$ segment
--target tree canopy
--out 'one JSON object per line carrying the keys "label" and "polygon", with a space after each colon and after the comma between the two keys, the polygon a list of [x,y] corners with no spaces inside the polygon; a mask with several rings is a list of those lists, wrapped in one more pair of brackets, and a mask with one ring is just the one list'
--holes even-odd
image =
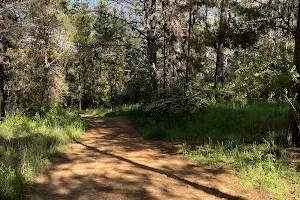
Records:
{"label": "tree canopy", "polygon": [[299,89],[300,51],[299,2],[291,0],[276,1],[254,0],[180,0],[100,0],[92,4],[85,0],[68,1],[64,0],[7,0],[0,3],[0,75],[1,117],[4,118],[6,113],[13,113],[17,110],[33,113],[42,111],[48,103],[58,101],[82,109],[93,107],[112,107],[122,104],[143,103],[154,116],[167,112],[188,112],[200,108],[213,101],[233,101],[241,103],[255,99],[263,99],[271,101],[288,101],[291,107],[287,137],[290,144],[299,145]]}

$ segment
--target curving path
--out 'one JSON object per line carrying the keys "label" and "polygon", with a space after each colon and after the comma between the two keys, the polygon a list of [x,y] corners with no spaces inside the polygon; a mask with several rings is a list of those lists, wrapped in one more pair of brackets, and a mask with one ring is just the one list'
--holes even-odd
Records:
{"label": "curving path", "polygon": [[36,192],[29,199],[62,200],[140,200],[145,199],[158,200],[173,199],[188,200],[231,199],[241,200],[246,199],[270,199],[266,193],[259,190],[249,190],[244,188],[239,184],[234,172],[220,169],[214,169],[209,167],[201,166],[194,162],[186,159],[180,155],[168,153],[165,143],[159,142],[153,142],[145,141],[133,127],[127,118],[123,117],[107,117],[85,116],[90,124],[90,128],[84,135],[81,140],[69,146],[67,150],[53,162],[52,166],[45,172],[44,176],[40,177],[36,180]]}

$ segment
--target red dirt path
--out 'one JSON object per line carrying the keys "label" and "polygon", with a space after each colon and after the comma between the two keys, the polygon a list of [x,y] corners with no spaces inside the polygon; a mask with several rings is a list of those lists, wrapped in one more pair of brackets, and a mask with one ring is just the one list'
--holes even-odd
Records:
{"label": "red dirt path", "polygon": [[90,116],[86,117],[90,124],[90,128],[84,135],[81,140],[69,146],[67,150],[53,162],[52,166],[46,171],[44,176],[40,177],[36,180],[36,192],[29,199],[62,200],[139,200],[145,199],[158,200],[173,199],[171,200],[230,199],[242,200],[245,199],[269,199],[269,195],[259,190],[250,190],[245,188],[239,183],[234,172],[229,170],[216,169],[209,167],[201,166],[194,162],[184,158],[181,155],[168,153],[163,143],[145,141],[133,127],[127,118],[121,117],[113,117],[115,118]]}

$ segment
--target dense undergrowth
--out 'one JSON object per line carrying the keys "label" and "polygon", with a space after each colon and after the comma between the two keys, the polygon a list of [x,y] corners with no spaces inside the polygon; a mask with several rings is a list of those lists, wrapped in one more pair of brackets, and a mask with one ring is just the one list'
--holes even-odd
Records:
{"label": "dense undergrowth", "polygon": [[284,136],[287,125],[287,116],[288,106],[275,103],[266,103],[262,102],[243,105],[233,104],[234,103],[214,104],[210,105],[198,111],[193,114],[181,113],[166,116],[158,121],[149,116],[146,112],[143,111],[143,106],[139,105],[125,105],[112,109],[100,109],[86,111],[93,114],[113,116],[118,115],[124,115],[128,116],[146,138],[151,139],[162,139],[174,142],[185,142],[199,144],[207,144],[210,140],[223,142],[228,141],[236,143],[252,143],[254,142],[261,143],[265,141],[276,141],[277,144],[285,144]]}
{"label": "dense undergrowth", "polygon": [[143,135],[147,139],[160,139],[177,143],[185,144],[178,151],[182,153],[189,158],[197,161],[202,164],[209,165],[216,167],[230,167],[236,169],[244,185],[252,187],[260,187],[266,189],[277,198],[284,199],[286,195],[290,194],[294,197],[299,197],[300,193],[300,187],[299,162],[293,163],[289,162],[291,155],[285,148],[285,136],[288,109],[288,105],[275,103],[261,102],[255,102],[244,105],[239,105],[232,103],[210,105],[192,114],[180,113],[163,117],[158,121],[152,118],[143,110],[143,106],[139,105],[126,105],[113,109],[103,109],[89,110],[88,112],[94,114],[110,116],[121,115],[126,115]]}
{"label": "dense undergrowth", "polygon": [[0,199],[26,199],[26,197],[32,188],[34,178],[41,173],[50,162],[53,157],[67,144],[72,142],[72,138],[79,138],[83,132],[85,124],[79,115],[58,105],[54,106],[48,111],[42,114],[36,114],[32,116],[19,113],[12,116],[8,116],[0,125]]}

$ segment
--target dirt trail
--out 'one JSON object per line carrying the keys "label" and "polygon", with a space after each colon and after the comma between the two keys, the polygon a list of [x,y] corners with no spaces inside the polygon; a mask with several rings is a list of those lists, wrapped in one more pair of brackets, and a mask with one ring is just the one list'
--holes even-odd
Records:
{"label": "dirt trail", "polygon": [[53,200],[57,199],[76,200],[131,200],[149,199],[153,200],[178,199],[182,200],[219,199],[270,199],[267,194],[258,190],[247,190],[240,185],[234,173],[230,171],[201,166],[194,162],[186,159],[180,155],[168,153],[162,143],[145,141],[126,118],[120,117],[108,118],[110,117],[96,117],[90,116],[86,119],[90,122],[90,128],[85,134],[81,140],[74,144],[70,145],[66,151],[59,157],[54,162],[43,177],[39,177],[36,181],[37,186],[36,193],[29,198],[32,199],[38,199]]}

